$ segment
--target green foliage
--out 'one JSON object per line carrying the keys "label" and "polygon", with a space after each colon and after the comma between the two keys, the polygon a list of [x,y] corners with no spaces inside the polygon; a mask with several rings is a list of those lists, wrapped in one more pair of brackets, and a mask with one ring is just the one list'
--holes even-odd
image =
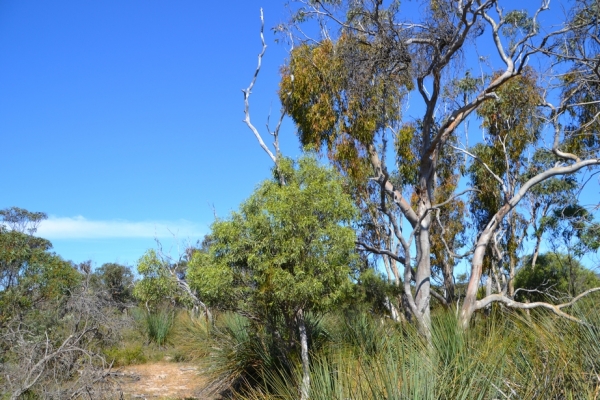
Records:
{"label": "green foliage", "polygon": [[[409,57],[402,43],[393,43],[399,38],[382,36],[371,38],[347,31],[334,43],[326,39],[317,45],[304,44],[293,49],[289,63],[282,70],[279,95],[285,109],[297,125],[301,144],[307,148],[319,150],[325,145],[331,160],[354,180],[359,181],[366,179],[370,169],[366,156],[366,147],[373,143],[375,134],[398,121],[401,101],[412,84],[408,71]],[[411,152],[402,152],[399,156],[410,156]]]}
{"label": "green foliage", "polygon": [[[473,225],[478,231],[482,231],[495,215],[519,189],[528,172],[533,172],[527,156],[529,151],[536,146],[539,140],[542,123],[538,110],[542,101],[542,91],[538,84],[538,79],[532,68],[525,68],[522,74],[503,84],[496,92],[497,98],[486,101],[476,110],[487,135],[484,142],[478,143],[470,150],[477,157],[467,170],[472,186],[478,190],[471,193],[469,207],[473,220]],[[494,252],[491,246],[486,249],[486,254],[483,260],[483,271],[489,271],[495,263],[503,262],[511,275],[518,261],[518,253],[529,222],[516,208],[500,222],[502,235],[496,237],[498,251]],[[509,19],[524,17],[518,13],[509,13]],[[511,292],[512,282],[509,282],[509,293]],[[498,73],[492,76],[492,80],[498,77]]]}
{"label": "green foliage", "polygon": [[221,264],[211,262],[212,255],[205,251],[195,251],[190,261],[187,278],[190,283],[199,294],[205,303],[217,308],[226,309],[234,309],[236,306],[236,296],[241,294],[245,288],[234,288],[234,271],[229,268],[224,268]]}
{"label": "green foliage", "polygon": [[98,287],[98,289],[106,292],[111,299],[118,303],[124,304],[132,301],[133,297],[132,288],[133,290],[133,274],[128,267],[115,263],[105,263],[95,271],[92,277],[93,281]]}
{"label": "green foliage", "polygon": [[237,314],[225,313],[220,316],[211,332],[210,336],[204,343],[204,348],[206,348],[207,356],[203,361],[212,383],[206,390],[213,392],[220,392],[233,389],[238,390],[249,384],[254,385],[261,381],[261,377],[264,371],[274,371],[283,366],[280,361],[282,354],[273,354],[270,350],[276,350],[271,338],[262,331],[253,329],[248,319]]}
{"label": "green foliage", "polygon": [[550,241],[554,248],[561,249],[571,252],[577,257],[582,257],[587,253],[596,251],[600,246],[600,224],[594,221],[594,216],[585,208],[578,204],[571,202],[562,203],[560,207],[555,207],[552,213],[544,217],[541,221],[541,228],[548,231],[552,232],[553,236]]}
{"label": "green foliage", "polygon": [[[194,327],[181,337],[186,337],[190,334],[198,338],[194,340],[198,343],[197,354],[204,352],[204,357],[200,361],[208,375],[211,382],[206,392],[237,393],[246,393],[252,388],[258,388],[269,389],[270,383],[265,377],[271,374],[276,374],[280,378],[289,378],[293,368],[300,360],[298,349],[288,348],[281,338],[271,334],[264,326],[260,326],[247,318],[236,313],[225,312],[217,317],[214,326],[210,329],[199,320],[194,323]],[[331,344],[330,325],[322,320],[309,312],[306,316],[307,333],[310,346],[313,352],[326,351],[326,347]]]}
{"label": "green foliage", "polygon": [[149,341],[154,343],[160,347],[165,345],[173,324],[174,318],[174,310],[165,307],[155,311],[147,312],[145,316],[146,330]]}
{"label": "green foliage", "polygon": [[65,295],[81,281],[81,275],[73,265],[51,252],[52,245],[48,240],[31,235],[35,232],[35,227],[46,215],[42,213],[33,213],[14,207],[4,210],[0,214],[11,229],[0,223],[0,327],[2,322],[23,312],[47,300],[56,300]]}
{"label": "green foliage", "polygon": [[175,361],[198,361],[205,357],[209,356],[212,343],[211,340],[211,331],[212,327],[208,319],[203,316],[194,316],[187,312],[179,312],[176,316],[174,323],[172,334],[172,340],[174,347],[174,357]]}
{"label": "green foliage", "polygon": [[351,226],[356,214],[351,198],[344,193],[340,178],[332,169],[320,166],[314,157],[305,157],[295,163],[285,159],[279,161],[272,180],[263,182],[249,199],[228,219],[215,222],[206,241],[207,248],[194,252],[188,266],[189,284],[209,306],[235,311],[250,318],[245,326],[227,326],[214,335],[241,343],[234,352],[218,355],[220,368],[216,381],[229,386],[238,384],[240,380],[256,381],[265,364],[277,360],[278,365],[286,370],[290,368],[289,359],[298,356],[299,327],[302,322],[306,328],[309,345],[317,348],[325,334],[314,315],[330,311],[347,299],[351,292],[352,284],[350,278],[358,260],[354,250],[355,234]]}
{"label": "green foliage", "polygon": [[591,271],[582,266],[578,260],[568,255],[557,253],[548,253],[539,255],[534,269],[531,266],[531,256],[524,258],[515,278],[515,287],[525,289],[530,291],[520,291],[517,293],[519,300],[540,301],[546,301],[559,297],[567,296],[572,297],[588,289],[600,286],[600,278]]}
{"label": "green foliage", "polygon": [[[578,184],[576,178],[571,175],[561,177],[548,179],[534,186],[530,191],[540,203],[548,203],[562,205],[572,203],[575,189],[576,191]],[[527,180],[544,170],[550,168],[559,162],[559,158],[550,151],[546,149],[539,149],[535,151],[529,163],[528,169],[524,173],[523,180]]]}
{"label": "green foliage", "polygon": [[[597,117],[600,107],[597,101],[600,91],[600,86],[598,78],[599,71],[595,66],[600,45],[596,39],[600,31],[598,22],[600,10],[597,0],[576,0],[569,9],[568,22],[574,29],[566,34],[564,38],[557,44],[560,54],[559,61],[567,65],[568,71],[561,75],[562,96],[569,109],[569,115],[571,119],[564,129],[565,140],[564,149],[569,152],[590,157],[598,156],[599,134],[600,122]],[[575,58],[575,62],[571,63],[571,58]],[[593,58],[586,60],[591,54]]]}
{"label": "green foliage", "polygon": [[413,124],[406,124],[400,128],[394,138],[395,151],[398,159],[398,176],[402,180],[401,185],[416,185],[418,177],[419,151],[419,136],[417,131],[418,127]]}
{"label": "green foliage", "polygon": [[402,288],[397,286],[387,281],[373,268],[368,268],[360,272],[357,283],[352,287],[354,288],[352,300],[346,307],[352,311],[370,312],[376,315],[388,315],[390,311],[384,307],[388,300],[396,298],[402,294]]}
{"label": "green foliage", "polygon": [[[413,252],[413,246],[396,246],[398,242],[420,236],[414,247],[416,276],[428,276],[437,269],[442,272],[448,303],[452,302],[452,273],[457,253],[471,242],[479,241],[473,262],[472,284],[492,267],[508,275],[507,294],[512,295],[515,266],[533,225],[540,223],[540,212],[553,211],[549,202],[540,205],[522,184],[535,175],[541,180],[559,172],[557,161],[578,171],[584,165],[592,165],[598,154],[598,40],[597,1],[575,0],[564,28],[544,37],[539,24],[548,8],[545,3],[537,11],[504,9],[498,4],[433,0],[423,2],[418,14],[411,18],[401,11],[400,2],[338,1],[331,8],[318,1],[302,2],[288,32],[295,45],[282,72],[279,95],[285,111],[296,123],[301,144],[306,148],[326,151],[332,163],[350,179],[349,189],[363,214],[357,229],[364,252],[377,257],[388,254],[384,250],[400,254]],[[474,60],[484,66],[493,61],[485,56],[468,61],[471,46],[483,42],[495,44],[504,59],[492,75],[461,73],[460,68]],[[402,116],[403,103],[411,92],[424,103],[423,112],[410,122]],[[551,146],[558,160],[544,166],[530,159],[537,149]],[[556,78],[553,83],[530,61],[537,56],[549,57]],[[588,250],[597,248],[597,228],[572,236]],[[312,18],[319,21],[321,37],[309,41],[301,24]],[[470,204],[455,196],[465,171],[470,177]],[[481,121],[485,140],[471,140],[470,118]],[[474,306],[474,285],[470,285],[462,318],[470,319]],[[451,148],[460,153],[463,143],[476,143],[460,164]],[[419,323],[428,319],[429,304],[412,309]],[[428,298],[429,286],[417,285],[417,302]],[[536,245],[539,249],[544,226],[534,226]],[[415,230],[399,232],[407,219]],[[477,39],[487,28],[494,26],[487,39]],[[338,29],[328,29],[326,21],[334,21]],[[560,184],[569,179],[547,179]],[[551,174],[539,174],[555,167]]]}
{"label": "green foliage", "polygon": [[[328,345],[314,356],[311,371],[311,399],[478,399],[511,398],[534,399],[594,398],[600,386],[593,376],[598,367],[598,340],[600,336],[598,314],[591,309],[580,315],[588,324],[578,325],[544,313],[532,313],[528,319],[517,313],[494,313],[467,332],[461,329],[452,313],[435,313],[432,319],[432,340],[430,345],[424,342],[410,326],[401,327],[363,316],[349,319],[343,329],[334,332]],[[297,380],[301,379],[300,371],[288,376],[275,371],[264,371],[266,383],[242,398],[257,399],[297,399]]]}
{"label": "green foliage", "polygon": [[490,218],[499,208],[503,201],[503,189],[498,181],[490,176],[489,172],[481,163],[486,164],[494,174],[503,179],[509,193],[513,193],[518,186],[521,169],[525,164],[524,159],[525,151],[537,142],[541,124],[536,111],[541,101],[541,90],[537,85],[537,78],[532,69],[526,69],[523,74],[514,78],[505,84],[497,91],[498,99],[486,101],[476,112],[483,120],[483,127],[489,135],[487,142],[476,144],[471,151],[482,161],[472,163],[468,170],[473,186],[479,189],[472,197],[470,208],[479,229],[486,225]]}
{"label": "green foliage", "polygon": [[129,365],[142,364],[147,362],[143,347],[141,343],[137,343],[124,346],[115,346],[102,350],[108,362],[111,362],[114,367],[126,366]]}
{"label": "green foliage", "polygon": [[135,322],[135,327],[139,335],[140,333],[147,338],[147,343],[154,343],[160,348],[164,347],[173,326],[175,317],[175,311],[171,305],[163,304],[150,310],[140,308],[140,307],[133,308],[131,311],[132,316]]}
{"label": "green foliage", "polygon": [[176,283],[169,274],[167,269],[162,260],[160,260],[155,250],[149,249],[138,261],[137,268],[138,272],[143,278],[136,283],[133,292],[134,296],[143,303],[157,304],[163,302],[166,298],[170,298],[174,296],[177,288]]}
{"label": "green foliage", "polygon": [[527,34],[537,29],[534,22],[533,18],[528,15],[526,11],[518,10],[508,12],[504,17],[504,21],[503,32],[506,36],[514,37],[518,31],[520,31],[525,34]]}
{"label": "green foliage", "polygon": [[214,222],[210,239],[210,254],[196,252],[189,264],[189,284],[198,291],[199,297],[214,305],[264,316],[275,309],[291,319],[298,309],[325,311],[343,299],[350,286],[350,268],[355,261],[354,246],[354,232],[349,225],[355,215],[355,210],[349,197],[343,193],[340,180],[332,170],[319,166],[314,158],[308,157],[300,160],[296,170],[291,162],[284,163],[279,168],[286,177],[286,185],[282,186],[274,180],[264,182],[242,206],[239,213],[233,213],[230,219]]}
{"label": "green foliage", "polygon": [[162,257],[153,249],[150,249],[138,260],[137,269],[142,278],[136,282],[133,291],[133,296],[149,308],[154,309],[158,308],[166,302],[181,304],[187,306],[191,306],[193,302],[189,294],[181,290],[178,284],[178,278],[177,274],[185,274],[180,265],[172,265],[169,260]]}

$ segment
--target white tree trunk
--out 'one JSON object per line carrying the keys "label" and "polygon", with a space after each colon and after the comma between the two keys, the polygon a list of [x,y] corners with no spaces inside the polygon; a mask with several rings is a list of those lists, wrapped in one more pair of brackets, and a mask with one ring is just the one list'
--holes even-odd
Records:
{"label": "white tree trunk", "polygon": [[400,313],[399,311],[391,300],[389,296],[386,296],[384,301],[384,305],[388,310],[390,313],[391,318],[396,322],[400,322],[401,320]]}
{"label": "white tree trunk", "polygon": [[308,342],[307,334],[303,312],[304,311],[300,308],[297,313],[297,319],[299,330],[301,349],[302,375],[302,380],[300,388],[300,396],[301,400],[308,400],[309,396],[310,384],[310,369],[309,365]]}

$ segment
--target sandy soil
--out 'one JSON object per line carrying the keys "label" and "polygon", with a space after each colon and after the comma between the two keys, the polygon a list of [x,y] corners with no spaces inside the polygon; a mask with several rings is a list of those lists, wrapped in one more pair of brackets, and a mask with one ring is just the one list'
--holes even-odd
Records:
{"label": "sandy soil", "polygon": [[204,395],[199,395],[201,390],[208,382],[198,373],[198,367],[192,364],[168,362],[159,362],[140,365],[135,365],[118,368],[116,378],[123,392],[125,399],[167,399],[171,400],[180,399],[205,399],[210,400]]}

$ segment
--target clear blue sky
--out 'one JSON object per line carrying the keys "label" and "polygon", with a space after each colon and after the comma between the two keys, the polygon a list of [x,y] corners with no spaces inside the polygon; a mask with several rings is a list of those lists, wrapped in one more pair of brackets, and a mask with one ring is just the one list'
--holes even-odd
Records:
{"label": "clear blue sky", "polygon": [[[118,261],[132,266],[146,249],[154,246],[154,236],[162,240],[166,249],[174,245],[171,232],[181,241],[201,239],[214,219],[212,206],[221,218],[239,205],[260,181],[268,177],[271,163],[243,122],[243,100],[241,89],[248,86],[255,69],[260,46],[260,7],[264,8],[268,49],[251,103],[252,119],[263,130],[270,110],[275,120],[280,108],[277,98],[278,69],[285,57],[286,47],[276,44],[270,28],[287,19],[287,12],[282,1],[236,1],[224,8],[223,3],[198,1],[48,1],[5,0],[0,5],[0,208],[15,206],[48,213],[50,219],[40,227],[39,235],[51,239],[57,253],[76,262],[92,259],[96,264]],[[283,148],[289,155],[299,153],[290,123],[285,130]]]}

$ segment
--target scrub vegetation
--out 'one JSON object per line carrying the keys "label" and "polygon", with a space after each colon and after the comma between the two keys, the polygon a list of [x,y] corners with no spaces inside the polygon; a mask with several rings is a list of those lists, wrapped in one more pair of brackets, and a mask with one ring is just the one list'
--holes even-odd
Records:
{"label": "scrub vegetation", "polygon": [[[290,3],[291,21],[274,29],[292,49],[281,71],[279,95],[283,110],[277,126],[268,128],[269,145],[250,119],[250,100],[266,49],[264,41],[256,72],[244,94],[245,122],[273,164],[272,173],[231,215],[214,221],[209,234],[173,259],[158,245],[141,256],[134,270],[111,262],[92,271],[92,261],[75,265],[53,252],[51,242],[35,235],[46,214],[14,207],[0,210],[0,399],[123,399],[117,368],[160,361],[194,363],[209,384],[198,389],[197,398],[287,399],[600,399],[600,277],[597,273],[600,225],[594,218],[598,205],[582,194],[595,182],[600,159],[599,121],[600,111],[600,5],[594,0],[575,0],[550,9],[549,0],[514,10],[502,0],[435,0],[416,2],[368,0],[301,0]],[[304,154],[294,161],[280,152],[279,137],[283,121],[293,122]],[[406,13],[403,8],[418,3],[419,13]]]}

